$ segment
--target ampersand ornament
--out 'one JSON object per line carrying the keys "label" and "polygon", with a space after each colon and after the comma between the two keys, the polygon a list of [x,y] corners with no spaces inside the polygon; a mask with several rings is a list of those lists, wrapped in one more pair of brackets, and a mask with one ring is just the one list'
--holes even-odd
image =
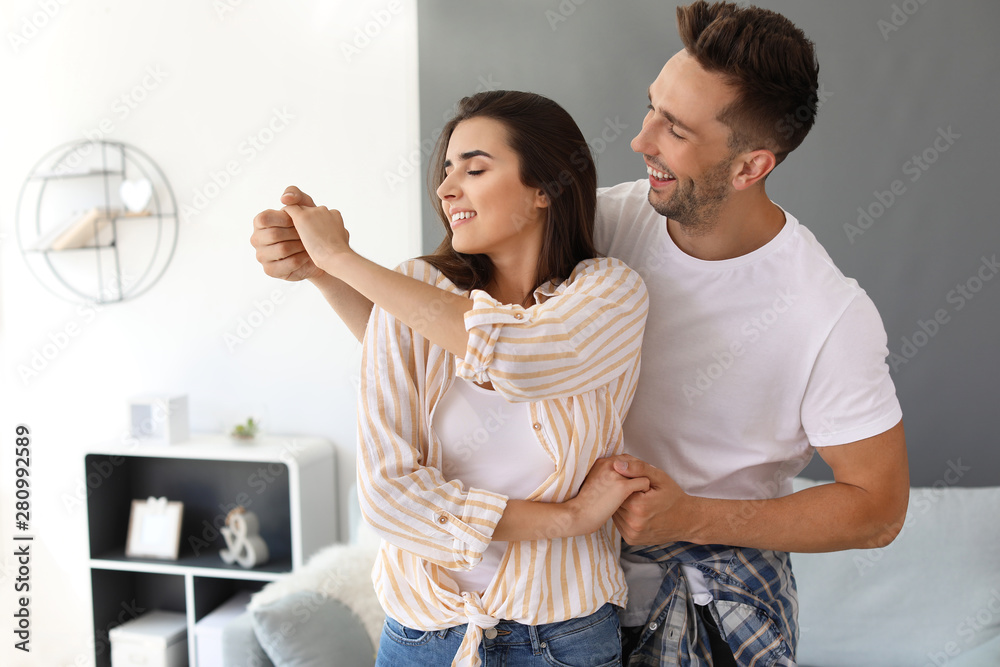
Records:
{"label": "ampersand ornament", "polygon": [[259,521],[255,514],[247,511],[242,507],[237,507],[228,514],[226,520],[226,525],[220,529],[226,543],[226,548],[220,551],[221,558],[227,564],[237,564],[248,569],[266,563],[269,558],[269,552],[266,544],[259,534],[260,530]]}

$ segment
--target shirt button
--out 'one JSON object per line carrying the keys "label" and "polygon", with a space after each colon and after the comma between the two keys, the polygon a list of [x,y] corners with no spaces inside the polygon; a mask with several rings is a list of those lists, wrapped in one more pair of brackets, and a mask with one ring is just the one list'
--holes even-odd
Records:
{"label": "shirt button", "polygon": [[498,632],[495,627],[491,627],[484,630],[484,636],[488,639],[494,639],[498,636]]}
{"label": "shirt button", "polygon": [[443,515],[439,515],[437,519],[439,523],[444,524],[448,522],[448,520],[447,516]]}
{"label": "shirt button", "polygon": [[539,430],[541,429],[541,424],[536,422],[532,424],[534,430]]}
{"label": "shirt button", "polygon": [[519,313],[515,313],[514,316],[515,319],[519,320],[523,319],[523,314]]}
{"label": "shirt button", "polygon": [[650,623],[649,628],[651,631],[655,631],[659,626],[657,622],[654,622]]}

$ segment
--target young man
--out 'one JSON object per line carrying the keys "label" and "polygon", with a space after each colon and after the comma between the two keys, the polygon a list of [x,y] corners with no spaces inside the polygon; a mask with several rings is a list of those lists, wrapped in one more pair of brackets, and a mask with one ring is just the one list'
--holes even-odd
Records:
{"label": "young man", "polygon": [[[601,191],[596,234],[598,250],[623,260],[643,275],[651,299],[639,384],[625,428],[626,456],[600,462],[624,475],[649,477],[651,489],[628,498],[614,518],[628,545],[622,558],[629,574],[630,602],[622,617],[628,664],[794,665],[797,604],[788,553],[881,547],[896,537],[905,515],[909,482],[901,413],[887,366],[886,334],[874,305],[856,283],[841,274],[811,233],[766,196],[765,178],[806,136],[816,115],[817,69],[812,43],[783,16],[758,8],[700,1],[678,9],[678,25],[685,48],[670,59],[649,88],[650,109],[631,147],[643,156],[650,178]],[[314,281],[359,339],[363,334],[370,303],[312,265],[286,213],[267,210],[257,216],[252,241],[269,276]],[[815,451],[831,466],[836,481],[791,494],[791,481]],[[282,198],[283,204],[313,204],[293,187]]]}

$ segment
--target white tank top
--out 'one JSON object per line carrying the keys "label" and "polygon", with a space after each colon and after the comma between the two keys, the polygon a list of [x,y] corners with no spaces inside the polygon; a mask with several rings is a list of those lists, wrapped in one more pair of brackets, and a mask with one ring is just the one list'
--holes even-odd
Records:
{"label": "white tank top", "polygon": [[[555,470],[554,462],[543,449],[532,427],[529,403],[509,403],[496,391],[482,388],[470,381],[457,377],[436,407],[433,415],[432,426],[443,448],[443,473],[446,479],[457,479],[467,486],[503,494],[513,499],[525,499],[541,485]],[[507,546],[506,542],[493,541],[487,548],[479,564],[471,570],[454,570],[450,572],[462,591],[483,592],[496,573]]]}

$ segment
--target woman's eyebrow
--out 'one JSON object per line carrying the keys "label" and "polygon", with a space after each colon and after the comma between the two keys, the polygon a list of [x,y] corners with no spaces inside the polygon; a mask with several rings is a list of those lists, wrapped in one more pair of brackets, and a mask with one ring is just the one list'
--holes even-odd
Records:
{"label": "woman's eyebrow", "polygon": [[[477,149],[461,153],[458,158],[462,161],[470,159],[477,156],[481,156],[493,159],[493,156],[485,151]],[[446,159],[444,163],[444,167],[452,166],[452,163],[450,159]]]}

